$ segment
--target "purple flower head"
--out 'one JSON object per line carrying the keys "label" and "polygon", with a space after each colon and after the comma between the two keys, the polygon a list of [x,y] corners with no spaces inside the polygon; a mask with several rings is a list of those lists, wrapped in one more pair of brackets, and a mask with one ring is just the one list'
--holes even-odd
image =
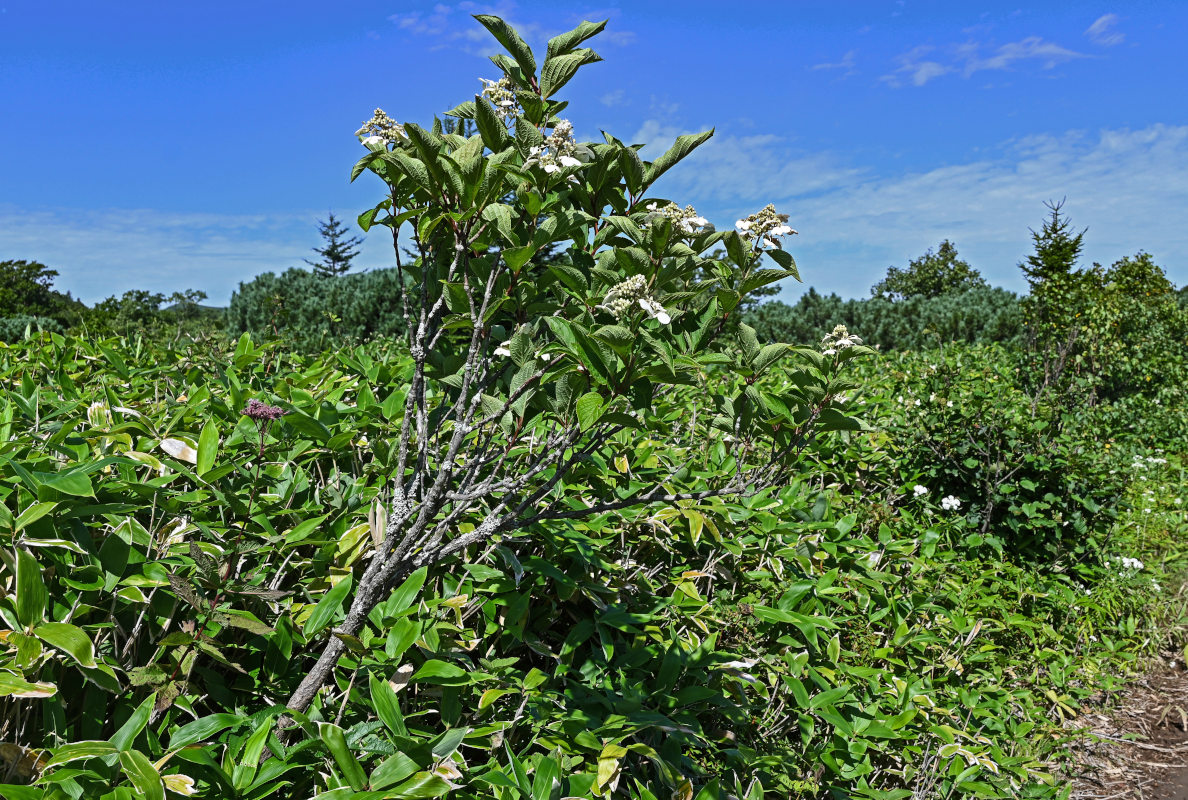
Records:
{"label": "purple flower head", "polygon": [[250,399],[246,407],[241,413],[249,418],[258,422],[269,422],[277,420],[284,416],[287,412],[276,406],[272,406],[255,399]]}

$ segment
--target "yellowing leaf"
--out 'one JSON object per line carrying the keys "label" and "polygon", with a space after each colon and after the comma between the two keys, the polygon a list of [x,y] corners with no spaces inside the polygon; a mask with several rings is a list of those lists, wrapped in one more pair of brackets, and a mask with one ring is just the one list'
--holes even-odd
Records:
{"label": "yellowing leaf", "polygon": [[159,445],[161,449],[176,459],[193,464],[197,464],[197,451],[190,445],[180,439],[170,438],[166,438],[161,441]]}

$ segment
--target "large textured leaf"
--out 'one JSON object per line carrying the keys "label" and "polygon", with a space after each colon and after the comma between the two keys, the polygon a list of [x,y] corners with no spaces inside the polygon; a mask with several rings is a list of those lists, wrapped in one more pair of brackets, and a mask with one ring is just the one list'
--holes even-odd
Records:
{"label": "large textured leaf", "polygon": [[473,17],[488,30],[512,56],[526,77],[534,76],[536,72],[536,63],[531,50],[513,27],[501,18],[493,15],[480,14]]}
{"label": "large textured leaf", "polygon": [[645,184],[649,186],[662,175],[678,163],[711,137],[714,133],[714,129],[697,134],[687,134],[679,136],[669,150],[659,157],[649,165],[645,178]]}
{"label": "large textured leaf", "polygon": [[576,28],[553,37],[547,42],[546,62],[553,57],[570,51],[588,39],[601,32],[607,26],[607,19],[600,22],[583,21]]}

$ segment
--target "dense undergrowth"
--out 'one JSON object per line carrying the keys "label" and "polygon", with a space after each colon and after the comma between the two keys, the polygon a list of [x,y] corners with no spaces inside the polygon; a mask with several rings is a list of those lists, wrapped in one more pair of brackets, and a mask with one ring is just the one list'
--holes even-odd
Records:
{"label": "dense undergrowth", "polygon": [[[605,23],[586,23],[549,41],[543,63],[503,19],[478,16],[509,54],[492,57],[504,76],[427,129],[377,112],[357,134],[366,152],[352,173],[380,179],[385,195],[359,223],[411,231],[416,252],[391,275],[364,279],[385,301],[385,318],[313,319],[313,338],[289,337],[276,308],[253,318],[272,338],[186,335],[202,310],[192,292],[168,324],[139,324],[157,297],[112,304],[110,324],[69,333],[27,320],[0,348],[0,796],[9,800],[216,798],[560,798],[1061,797],[1066,743],[1080,707],[1183,634],[1179,582],[1188,556],[1182,498],[1188,319],[1163,271],[1144,253],[1106,268],[1076,269],[1080,244],[1054,206],[1026,268],[1032,291],[1018,307],[1024,336],[982,335],[994,311],[966,325],[959,306],[943,298],[952,281],[993,295],[949,245],[880,285],[900,329],[913,308],[935,314],[938,348],[878,355],[843,325],[774,344],[741,320],[756,292],[798,272],[781,239],[795,233],[772,205],[719,232],[693,209],[651,194],[655,182],[713,134],[683,135],[653,162],[613,136],[579,144],[555,93],[598,54],[583,46]],[[334,338],[339,323],[348,337],[399,332],[360,346]]]}
{"label": "dense undergrowth", "polygon": [[[885,357],[864,367],[867,390],[851,399],[872,428],[819,440],[798,481],[740,502],[707,501],[552,526],[544,536],[512,539],[414,575],[379,607],[294,735],[282,744],[274,725],[317,640],[333,635],[347,587],[370,556],[396,412],[392,393],[409,361],[383,343],[336,355],[297,360],[243,338],[232,352],[161,349],[121,340],[93,343],[44,334],[2,351],[5,572],[2,731],[10,746],[6,797],[162,797],[161,791],[210,797],[773,796],[1059,796],[1063,722],[1142,657],[1165,645],[1166,623],[1182,614],[1174,581],[1184,565],[1183,469],[1176,455],[1143,447],[1135,438],[1102,436],[1088,419],[1064,447],[1086,457],[1093,471],[1055,454],[997,488],[1005,519],[984,530],[988,495],[934,451],[943,435],[978,441],[949,414],[1008,427],[1010,411],[1026,412],[989,375],[1003,355],[973,350]],[[265,432],[240,412],[255,397],[278,403],[288,413]],[[653,456],[648,442],[635,442],[604,470],[624,473]],[[1057,520],[1068,536],[1048,536],[1044,520]],[[994,399],[998,414],[986,416],[977,394]],[[946,371],[968,374],[960,387],[945,379]]]}

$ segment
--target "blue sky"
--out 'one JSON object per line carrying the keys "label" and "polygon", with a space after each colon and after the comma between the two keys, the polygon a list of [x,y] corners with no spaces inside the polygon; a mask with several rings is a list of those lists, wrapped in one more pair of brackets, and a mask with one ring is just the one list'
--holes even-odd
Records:
{"label": "blue sky", "polygon": [[[352,134],[377,105],[399,120],[423,122],[474,94],[480,77],[497,78],[489,36],[468,15],[495,12],[519,26],[534,47],[582,19],[610,19],[607,32],[591,43],[607,60],[587,68],[564,92],[580,138],[595,138],[600,130],[662,149],[677,134],[716,127],[715,138],[657,187],[658,192],[695,207],[721,228],[773,201],[801,233],[789,242],[806,282],[785,288],[789,300],[808,286],[863,297],[890,265],[903,265],[947,237],[993,284],[1022,289],[1016,264],[1030,251],[1029,229],[1043,222],[1045,200],[1066,197],[1065,211],[1087,234],[1086,260],[1107,263],[1142,249],[1152,253],[1177,285],[1188,283],[1188,64],[1182,41],[1188,10],[1185,2],[984,3],[922,2],[640,2],[599,6],[550,2],[333,4],[301,2],[113,3],[0,1],[0,258],[37,259],[59,270],[58,286],[89,302],[136,287],[166,292],[197,287],[224,304],[241,279],[299,264],[319,242],[315,223],[330,211],[350,220],[382,197],[378,182],[348,180],[351,165],[363,151]],[[391,265],[390,238],[370,235],[357,262],[364,269]]]}

